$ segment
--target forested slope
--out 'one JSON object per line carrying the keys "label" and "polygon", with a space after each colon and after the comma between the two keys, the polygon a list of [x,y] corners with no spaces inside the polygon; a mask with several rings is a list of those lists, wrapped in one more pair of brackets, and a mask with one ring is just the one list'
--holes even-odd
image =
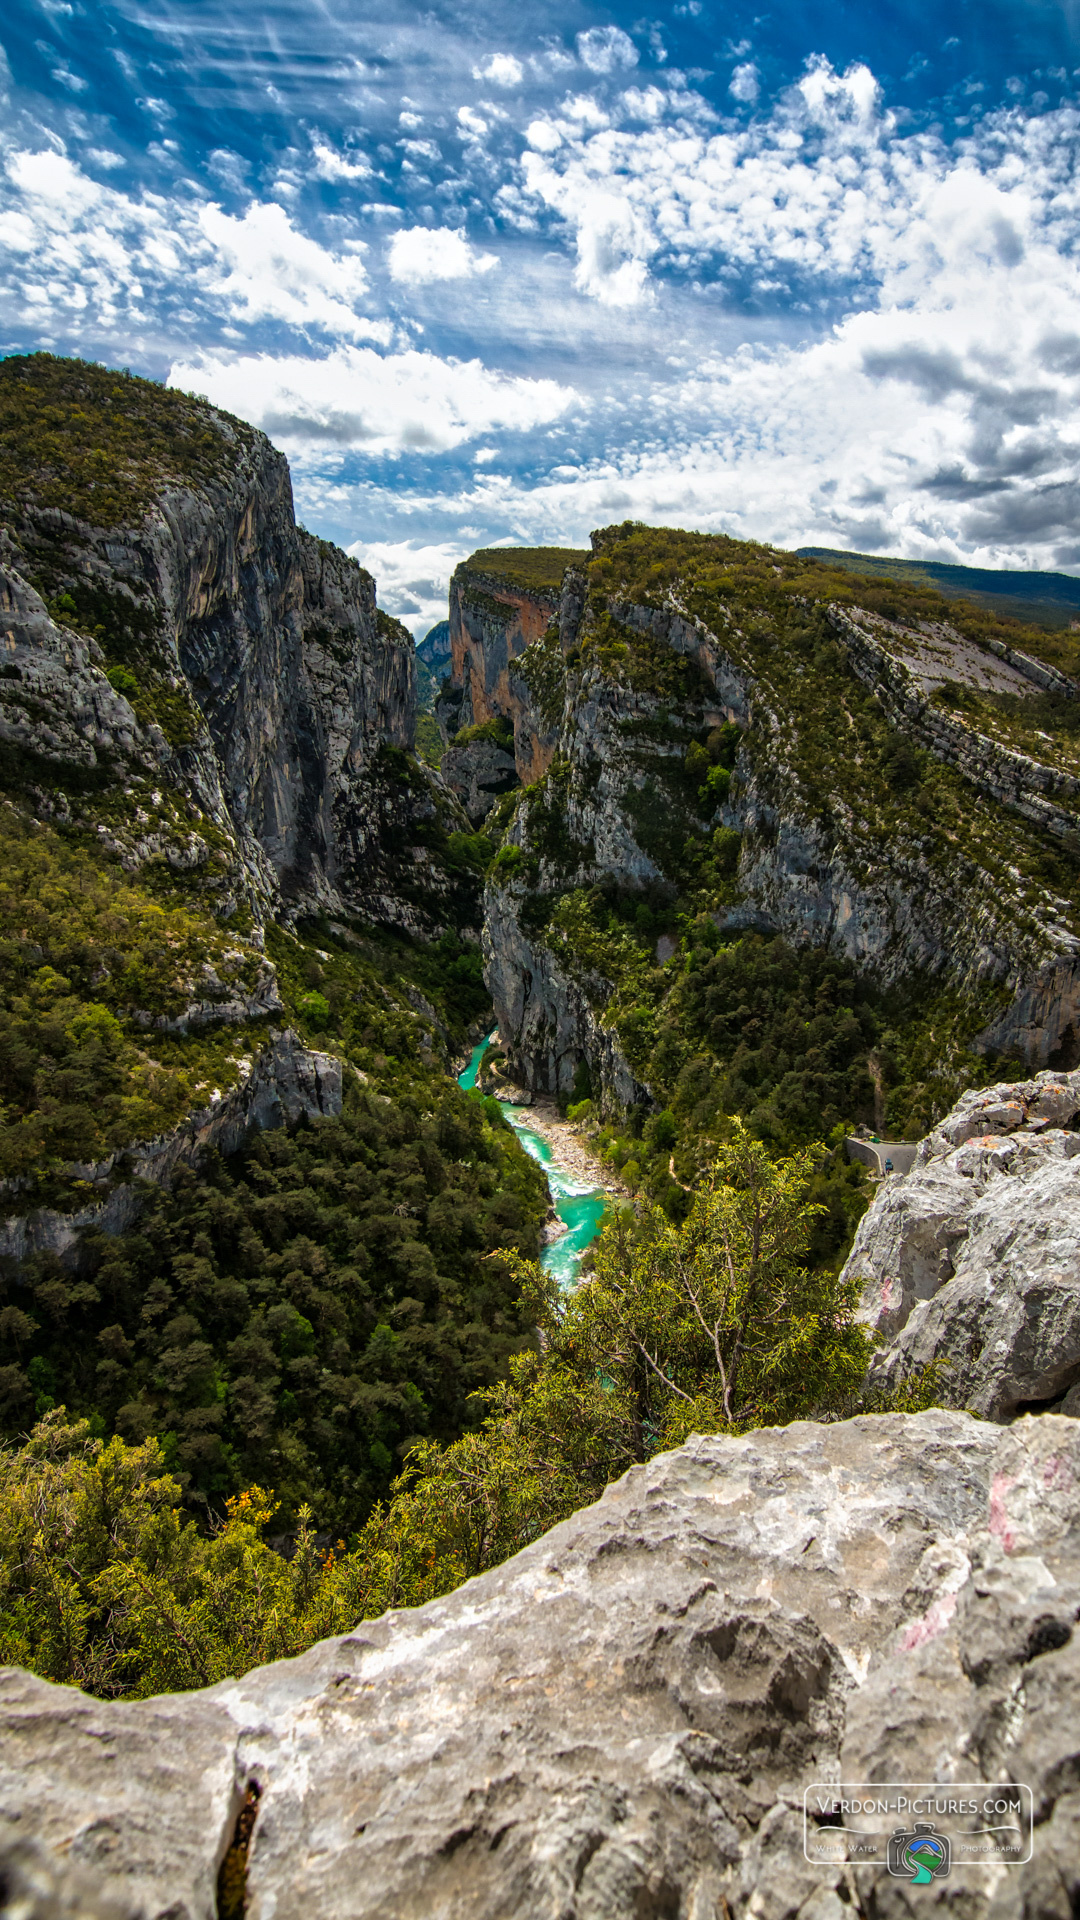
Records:
{"label": "forested slope", "polygon": [[97,367],[40,355],[0,362],[0,590],[7,642],[0,684],[0,1194],[0,1424],[14,1437],[56,1405],[136,1444],[156,1435],[188,1501],[205,1514],[257,1478],[277,1487],[283,1533],[309,1501],[320,1526],[345,1535],[360,1525],[418,1438],[450,1439],[482,1414],[474,1397],[531,1336],[506,1256],[535,1252],[547,1191],[494,1106],[462,1095],[447,1070],[489,1008],[477,945],[484,857],[451,793],[414,758],[415,676],[411,638],[376,607],[374,582],[350,559],[295,527],[287,465],[262,436],[197,400]]}

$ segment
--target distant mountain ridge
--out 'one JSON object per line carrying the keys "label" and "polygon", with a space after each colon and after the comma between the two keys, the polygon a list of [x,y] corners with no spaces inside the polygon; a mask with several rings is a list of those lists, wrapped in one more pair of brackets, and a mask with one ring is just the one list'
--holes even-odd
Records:
{"label": "distant mountain ridge", "polygon": [[428,669],[434,672],[442,664],[449,661],[451,653],[450,622],[446,619],[439,622],[429,630],[422,640],[417,642],[416,650],[418,657]]}
{"label": "distant mountain ridge", "polygon": [[933,584],[947,598],[963,597],[1001,613],[1049,628],[1060,628],[1080,621],[1080,577],[1054,572],[979,569],[950,564],[894,558],[808,546],[796,550],[801,557],[816,559],[858,574],[889,578],[901,582]]}
{"label": "distant mountain ridge", "polygon": [[450,671],[451,659],[450,625],[447,619],[432,627],[422,640],[416,641],[416,664],[418,719],[417,746],[422,758],[435,766],[440,762],[443,742],[434,718],[435,706],[443,680]]}

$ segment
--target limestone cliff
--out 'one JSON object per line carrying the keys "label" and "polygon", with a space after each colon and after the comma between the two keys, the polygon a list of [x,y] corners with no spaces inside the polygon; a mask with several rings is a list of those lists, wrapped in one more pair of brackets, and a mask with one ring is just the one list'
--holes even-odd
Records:
{"label": "limestone cliff", "polygon": [[[151,460],[130,519],[97,523],[74,508],[48,504],[32,463],[10,483],[2,510],[0,597],[6,660],[0,685],[0,739],[16,750],[39,811],[59,819],[89,816],[93,791],[115,794],[106,831],[133,868],[160,849],[172,865],[205,875],[224,912],[241,899],[253,913],[335,911],[415,923],[415,903],[395,896],[393,873],[398,847],[387,847],[387,815],[399,839],[403,823],[432,816],[438,799],[425,780],[403,783],[385,752],[412,748],[416,711],[416,654],[409,634],[375,607],[375,582],[354,560],[295,525],[288,464],[263,435],[205,405],[168,395],[177,420],[210,445],[211,465],[186,485],[164,445],[156,474]],[[106,406],[109,375],[87,368],[87,406]],[[171,796],[149,832],[145,796],[157,786]],[[40,382],[51,370],[30,360],[23,379]]]}
{"label": "limestone cliff", "polygon": [[[822,1920],[949,1911],[980,1920],[1071,1920],[1080,1901],[1080,1642],[1074,1625],[1080,1531],[1080,1423],[1052,1415],[1004,1429],[960,1413],[931,1412],[700,1438],[637,1469],[513,1560],[415,1612],[394,1611],[302,1655],[199,1693],[109,1704],[8,1668],[0,1678],[0,1864],[9,1910],[31,1920],[78,1914],[85,1920],[212,1920],[218,1871],[245,1805],[247,1918],[528,1920]],[[830,1790],[900,1782],[1024,1783],[1034,1797],[1034,1847],[1024,1821],[1016,1865],[989,1856],[979,1818],[955,1820],[951,1875],[913,1891],[884,1864],[895,1815],[836,1821]],[[804,1794],[818,1782],[826,1798],[804,1827]]]}
{"label": "limestone cliff", "polygon": [[[625,527],[598,534],[587,566],[574,556],[557,595],[552,577],[531,593],[532,622],[524,614],[530,552],[480,555],[456,575],[454,678],[470,713],[513,719],[519,778],[542,786],[520,798],[488,889],[489,973],[504,1039],[526,1084],[567,1091],[582,1058],[604,1089],[649,1077],[621,1052],[609,1001],[617,982],[573,961],[572,942],[550,937],[553,903],[584,887],[692,897],[725,929],[779,929],[791,942],[823,944],[886,983],[921,979],[964,995],[982,1044],[1045,1066],[1080,1059],[1080,922],[1071,864],[1080,841],[1080,770],[1065,713],[1076,684],[1014,642],[1011,629],[918,599],[911,604],[788,555],[727,540]],[[726,767],[686,777],[694,756],[727,729]],[[701,858],[715,842],[711,882],[700,886]]]}
{"label": "limestone cliff", "polygon": [[523,567],[516,549],[481,551],[455,570],[450,589],[450,680],[460,700],[455,723],[462,728],[499,718],[512,720],[518,777],[525,782],[536,780],[548,771],[557,735],[557,714],[546,714],[532,684],[521,673],[521,654],[537,648],[561,614],[565,571],[586,556],[572,549],[528,549],[528,563]]}
{"label": "limestone cliff", "polygon": [[[423,939],[476,926],[477,879],[447,855],[449,834],[469,824],[450,790],[415,758],[416,658],[411,636],[377,607],[374,580],[350,557],[296,525],[288,463],[263,435],[198,400],[96,367],[39,355],[0,362],[0,789],[22,835],[38,833],[54,908],[32,936],[8,885],[3,908],[9,970],[1,1009],[6,1106],[21,1141],[65,1104],[26,1063],[37,1049],[46,1076],[75,1044],[73,1021],[106,1017],[128,1106],[83,1152],[6,1144],[4,1208],[35,1211],[36,1225],[15,1219],[3,1247],[17,1256],[36,1246],[71,1253],[80,1226],[128,1224],[132,1178],[157,1180],[202,1146],[237,1143],[269,1116],[323,1110],[295,1100],[296,1050],[269,1040],[265,1022],[286,1012],[270,929],[316,917],[393,928]],[[75,889],[92,890],[100,867],[105,921],[80,948],[65,901],[67,849],[89,865]],[[24,994],[43,986],[37,1025],[48,1024],[48,981],[65,1002],[46,1039],[14,1042],[10,1021],[36,1017]],[[44,960],[71,942],[80,985]],[[119,867],[134,889],[111,924]],[[147,962],[139,928],[158,926],[157,960]],[[332,1010],[316,996],[314,1032],[327,1029]],[[305,983],[295,978],[290,1006],[296,1019]],[[247,1028],[232,1041],[218,1030]]]}

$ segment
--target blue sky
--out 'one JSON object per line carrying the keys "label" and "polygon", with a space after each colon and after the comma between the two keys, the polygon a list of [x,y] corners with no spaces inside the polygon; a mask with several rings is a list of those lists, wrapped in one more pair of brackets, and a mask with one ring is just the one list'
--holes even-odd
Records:
{"label": "blue sky", "polygon": [[299,517],[371,565],[384,603],[419,633],[441,615],[450,568],[474,546],[504,541],[583,543],[591,527],[628,516],[764,538],[1000,566],[1080,568],[1080,275],[1080,18],[1071,4],[778,4],[769,12],[696,0],[656,8],[365,3],[232,5],[229,0],[16,0],[0,26],[0,349],[73,351],[196,390],[263,427],[291,458]]}

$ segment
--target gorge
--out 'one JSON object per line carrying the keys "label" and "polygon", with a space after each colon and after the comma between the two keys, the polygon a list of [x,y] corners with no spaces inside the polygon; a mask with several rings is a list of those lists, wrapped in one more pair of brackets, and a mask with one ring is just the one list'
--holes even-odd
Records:
{"label": "gorge", "polygon": [[[6,830],[0,881],[0,1425],[0,1873],[6,1910],[28,1916],[510,1915],[653,1920],[893,1920],[916,1898],[882,1866],[808,1852],[805,1787],[894,1780],[1024,1782],[1037,1838],[1028,1860],[979,1859],[925,1898],[989,1920],[1074,1920],[1080,1898],[1075,1609],[1080,1357],[1076,1270],[1080,1121],[1080,635],[808,555],[633,522],[596,531],[590,549],[487,548],[457,567],[419,753],[417,652],[361,566],[295,524],[287,463],[264,436],[197,399],[83,363],[38,355],[0,362],[0,773]],[[599,1184],[566,1240],[543,1241],[551,1209],[532,1100],[566,1113],[622,1204],[596,1243]],[[911,1173],[875,1184],[845,1145],[859,1127],[916,1148]]]}

